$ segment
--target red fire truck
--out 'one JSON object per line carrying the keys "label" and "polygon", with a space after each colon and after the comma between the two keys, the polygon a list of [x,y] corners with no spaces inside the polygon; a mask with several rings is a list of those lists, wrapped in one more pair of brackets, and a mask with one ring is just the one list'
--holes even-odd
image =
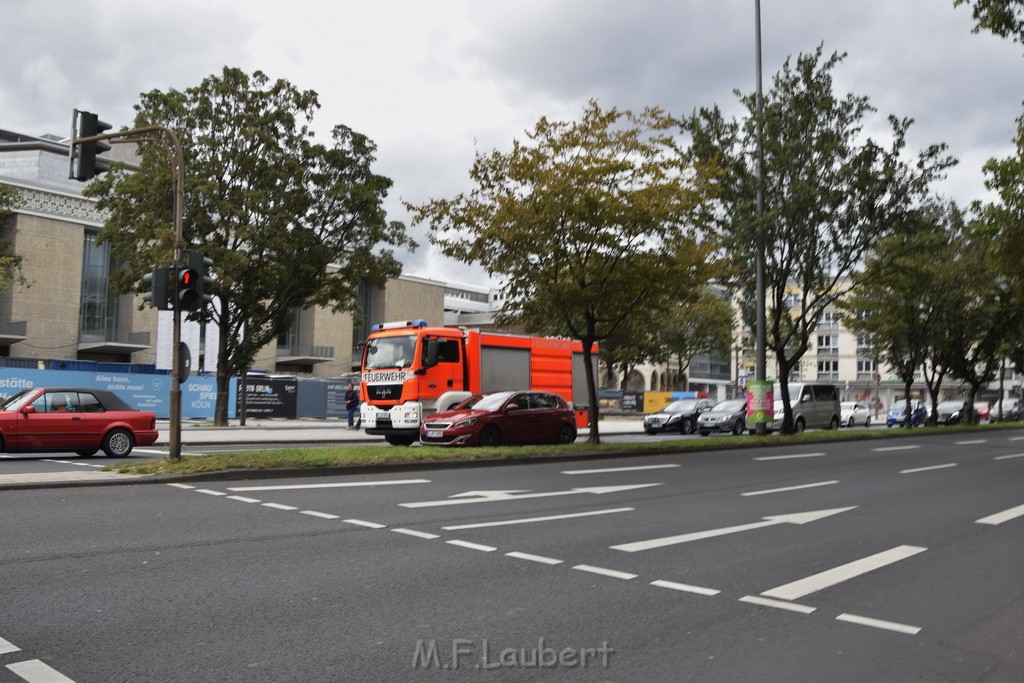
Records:
{"label": "red fire truck", "polygon": [[362,425],[368,434],[384,436],[390,444],[408,445],[417,440],[421,421],[432,413],[447,410],[474,394],[510,390],[537,390],[559,394],[576,409],[578,427],[588,426],[586,382],[581,342],[568,339],[507,334],[460,328],[429,327],[424,319],[373,325],[363,352],[360,388]]}

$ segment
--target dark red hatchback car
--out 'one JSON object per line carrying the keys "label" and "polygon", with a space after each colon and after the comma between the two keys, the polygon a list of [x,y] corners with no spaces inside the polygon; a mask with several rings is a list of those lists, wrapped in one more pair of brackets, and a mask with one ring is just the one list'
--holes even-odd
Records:
{"label": "dark red hatchback car", "polygon": [[505,444],[547,444],[572,443],[577,435],[574,410],[559,395],[544,392],[522,391],[507,391],[490,394],[482,398],[470,408],[447,411],[428,417],[420,429],[420,442],[426,445],[474,445],[493,446]]}
{"label": "dark red hatchback car", "polygon": [[88,388],[35,388],[21,391],[0,404],[0,452],[74,452],[83,457],[93,456],[101,448],[108,457],[127,457],[136,445],[150,445],[158,439],[155,413],[134,409],[111,391]]}

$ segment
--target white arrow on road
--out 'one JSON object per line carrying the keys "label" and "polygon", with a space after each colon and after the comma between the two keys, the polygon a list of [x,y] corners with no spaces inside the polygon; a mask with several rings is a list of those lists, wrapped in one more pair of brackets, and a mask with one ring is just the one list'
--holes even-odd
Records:
{"label": "white arrow on road", "polygon": [[604,494],[663,485],[660,483],[648,484],[576,488],[570,490],[534,493],[527,493],[520,490],[504,491],[472,491],[454,495],[448,498],[449,499],[399,504],[407,508],[416,508],[505,501],[582,494]]}
{"label": "white arrow on road", "polygon": [[857,506],[771,516],[765,517],[761,521],[741,525],[698,532],[612,546],[610,548],[627,552],[635,552],[694,541],[787,523],[800,525],[815,521],[856,508]]}

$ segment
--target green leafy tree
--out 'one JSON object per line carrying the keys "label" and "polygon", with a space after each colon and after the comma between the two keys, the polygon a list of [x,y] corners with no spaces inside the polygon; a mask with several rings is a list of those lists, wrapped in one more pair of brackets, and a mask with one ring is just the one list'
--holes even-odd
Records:
{"label": "green leafy tree", "polygon": [[674,355],[685,392],[689,386],[689,369],[694,357],[699,355],[720,356],[728,357],[730,345],[733,337],[733,312],[729,303],[708,289],[704,288],[696,292],[694,301],[679,304],[671,308],[663,319],[655,322],[660,331],[661,343],[667,359]]}
{"label": "green leafy tree", "polygon": [[981,30],[987,30],[998,36],[1011,39],[1015,42],[1024,43],[1024,0],[954,0],[954,6],[968,5],[972,10],[972,15],[976,23],[973,32],[977,33]]}
{"label": "green leafy tree", "polygon": [[498,322],[516,322],[532,332],[563,334],[582,341],[588,392],[592,443],[599,442],[597,393],[592,361],[596,344],[644,321],[650,322],[673,303],[680,292],[703,285],[715,275],[717,245],[706,239],[695,222],[696,209],[707,202],[712,192],[713,164],[687,164],[678,153],[673,120],[655,107],[638,112],[603,109],[592,100],[578,121],[561,122],[540,118],[524,142],[514,141],[511,151],[478,154],[470,172],[474,189],[451,199],[436,199],[419,206],[410,206],[415,221],[428,223],[431,239],[445,254],[463,262],[479,262],[489,274],[503,277],[509,300]]}
{"label": "green leafy tree", "polygon": [[[13,285],[25,285],[26,283],[21,271],[22,257],[16,254],[11,242],[0,238],[0,294],[8,292]],[[18,194],[15,188],[0,184],[0,229],[5,229],[12,217],[10,210],[18,201]]]}
{"label": "green leafy tree", "polygon": [[854,281],[849,277],[860,265],[870,245],[889,232],[896,221],[926,194],[928,183],[953,161],[943,157],[945,145],[933,145],[908,162],[904,158],[906,133],[913,121],[889,116],[890,140],[887,147],[864,135],[863,122],[874,110],[866,97],[849,94],[840,98],[834,93],[832,73],[845,56],[834,53],[826,59],[820,46],[813,54],[800,54],[794,63],[787,59],[763,102],[764,216],[759,220],[755,199],[757,195],[757,103],[754,94],[740,97],[748,116],[742,121],[727,121],[719,108],[701,109],[683,121],[683,129],[693,137],[687,157],[697,161],[718,160],[726,173],[720,180],[722,200],[706,218],[718,225],[727,248],[738,257],[744,296],[753,303],[758,227],[762,229],[765,257],[766,347],[774,355],[784,408],[783,432],[792,432],[794,422],[787,383],[808,349],[824,311],[848,294]]}
{"label": "green leafy tree", "polygon": [[[229,379],[250,368],[256,354],[290,327],[294,308],[324,306],[336,311],[356,309],[356,284],[363,278],[379,284],[400,273],[400,265],[386,246],[411,245],[402,223],[387,221],[382,202],[393,183],[371,171],[376,147],[367,137],[339,124],[333,129],[330,146],[315,142],[309,127],[319,103],[316,92],[299,90],[285,80],[272,81],[259,70],[250,76],[238,69],[228,68],[183,92],[154,90],[141,96],[134,127],[161,124],[177,132],[184,150],[185,180],[184,230],[186,243],[215,261],[212,291],[222,304],[194,315],[220,326],[215,421],[226,425]],[[135,290],[142,275],[158,264],[171,263],[173,253],[172,174],[165,149],[160,144],[142,144],[140,173],[109,173],[89,187],[109,216],[98,237],[111,245],[112,255],[122,268],[111,277],[111,288],[119,294]]]}
{"label": "green leafy tree", "polygon": [[837,303],[850,330],[871,335],[877,359],[890,366],[904,383],[906,414],[910,415],[911,386],[918,370],[925,370],[932,406],[931,416],[935,417],[941,383],[948,369],[942,348],[936,345],[945,335],[960,296],[948,265],[959,249],[955,234],[946,229],[946,214],[936,202],[912,213],[889,235],[878,241],[865,260],[864,268],[853,276],[855,286],[851,295]]}

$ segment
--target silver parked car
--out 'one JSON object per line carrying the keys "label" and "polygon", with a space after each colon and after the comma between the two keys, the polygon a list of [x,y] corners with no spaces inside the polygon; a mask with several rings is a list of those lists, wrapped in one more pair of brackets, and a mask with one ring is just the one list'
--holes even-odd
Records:
{"label": "silver parked car", "polygon": [[701,414],[698,418],[698,430],[701,435],[707,436],[714,432],[725,433],[731,433],[737,435],[742,434],[746,431],[747,399],[732,399],[718,403],[709,411]]}
{"label": "silver parked car", "polygon": [[841,405],[841,425],[849,427],[853,427],[856,425],[870,426],[870,412],[865,404],[854,402],[843,402]]}

